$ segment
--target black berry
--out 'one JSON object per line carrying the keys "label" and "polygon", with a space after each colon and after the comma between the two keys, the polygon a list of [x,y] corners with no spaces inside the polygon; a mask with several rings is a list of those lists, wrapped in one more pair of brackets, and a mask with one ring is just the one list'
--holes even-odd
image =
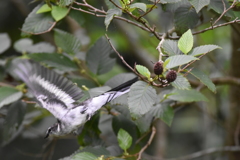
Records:
{"label": "black berry", "polygon": [[177,75],[176,71],[172,70],[171,70],[167,73],[166,78],[169,83],[175,81],[177,77]]}
{"label": "black berry", "polygon": [[163,63],[161,62],[156,62],[154,65],[154,73],[157,75],[161,75],[163,72]]}

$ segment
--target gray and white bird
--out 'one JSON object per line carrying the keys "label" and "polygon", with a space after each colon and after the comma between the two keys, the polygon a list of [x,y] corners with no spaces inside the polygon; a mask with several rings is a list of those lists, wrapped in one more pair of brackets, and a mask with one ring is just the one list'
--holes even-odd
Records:
{"label": "gray and white bird", "polygon": [[63,136],[72,133],[77,133],[77,130],[84,125],[86,121],[90,120],[90,119],[94,113],[107,103],[116,98],[130,91],[130,86],[138,80],[137,77],[131,80],[126,82],[121,85],[106,92],[96,97],[90,98],[85,101],[80,103],[78,100],[82,98],[84,95],[81,89],[76,85],[66,78],[49,69],[42,66],[38,63],[31,60],[17,59],[12,64],[10,68],[12,72],[20,78],[28,87],[30,91],[34,96],[39,105],[48,110],[55,118],[56,116],[57,121],[54,125],[48,128],[45,138],[49,137],[50,135],[55,136]]}

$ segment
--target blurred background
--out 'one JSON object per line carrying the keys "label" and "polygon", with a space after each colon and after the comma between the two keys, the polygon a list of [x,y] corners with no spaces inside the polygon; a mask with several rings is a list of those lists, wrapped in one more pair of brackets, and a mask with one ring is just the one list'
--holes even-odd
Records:
{"label": "blurred background", "polygon": [[[240,79],[240,55],[239,51],[240,37],[240,25],[230,25],[211,30],[194,36],[195,46],[207,44],[215,44],[221,46],[221,50],[217,50],[204,57],[193,66],[208,74],[211,78],[215,78],[218,92],[214,93],[203,87],[202,91],[209,100],[208,102],[202,102],[185,104],[176,107],[174,111],[175,115],[171,127],[168,126],[160,120],[156,123],[157,133],[154,139],[154,143],[146,151],[155,156],[148,159],[169,159],[176,158],[176,160],[180,157],[211,148],[239,145],[240,121],[239,117],[240,109],[240,85],[229,82],[216,81],[224,77],[228,77],[233,76]],[[29,114],[26,115],[25,120],[38,117],[31,125],[23,128],[20,133],[6,142],[1,138],[0,159],[7,160],[23,159],[28,160],[53,159],[63,158],[70,155],[79,148],[77,138],[71,137],[51,141],[43,139],[45,131],[49,125],[56,121],[52,116],[39,117],[44,111],[34,109],[34,105],[28,106],[27,110]],[[154,62],[158,61],[158,51],[155,49],[159,42],[153,35],[125,22],[114,20],[110,25],[107,33],[120,53],[132,67],[135,63],[144,65],[152,71]],[[10,58],[13,55],[21,55],[14,48],[15,42],[21,39],[21,28],[26,17],[39,2],[31,3],[31,0],[0,0],[0,33],[7,33],[11,41],[11,46],[7,51],[0,55],[0,63],[3,63],[6,58]],[[61,28],[73,34],[81,39],[82,47],[80,52],[85,52],[88,47],[100,37],[106,33],[104,22],[104,18],[97,17],[76,11],[79,22],[74,21],[70,18],[66,18],[57,24],[56,28]],[[165,32],[173,27],[173,16],[171,12],[164,11],[159,7],[146,17],[158,28],[159,32]],[[199,160],[234,160],[240,159],[240,153],[239,152],[216,152],[194,159]],[[121,73],[130,72],[117,57],[117,62],[112,71],[99,77],[103,85],[109,78]],[[209,20],[219,15],[204,8],[202,13],[204,23],[192,30],[200,30],[209,27]],[[43,34],[31,37],[34,43],[45,42],[55,46],[53,39],[53,32]],[[92,5],[100,8],[105,5],[103,0],[99,0],[91,2]],[[1,135],[4,134],[3,124],[5,118],[0,116],[0,127]],[[9,76],[2,72],[0,78],[5,81],[12,81]],[[9,112],[6,106],[1,109],[1,113]],[[194,83],[194,77],[188,77],[190,78]],[[5,70],[0,68],[0,72]]]}

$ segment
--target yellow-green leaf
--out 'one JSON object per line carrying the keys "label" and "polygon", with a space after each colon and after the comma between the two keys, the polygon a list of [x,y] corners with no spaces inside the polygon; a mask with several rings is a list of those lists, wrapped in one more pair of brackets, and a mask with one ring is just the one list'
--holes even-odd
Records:
{"label": "yellow-green leaf", "polygon": [[53,18],[57,21],[61,20],[62,19],[68,14],[69,10],[68,8],[56,6],[52,6],[52,10],[51,13]]}
{"label": "yellow-green leaf", "polygon": [[192,49],[193,45],[193,37],[190,29],[182,35],[178,42],[178,46],[181,51],[185,54],[186,54]]}
{"label": "yellow-green leaf", "polygon": [[38,14],[41,13],[49,12],[53,9],[50,7],[46,4],[45,4],[43,5],[38,9],[36,13]]}
{"label": "yellow-green leaf", "polygon": [[139,73],[144,76],[148,78],[150,78],[150,71],[144,66],[140,65],[136,65],[136,68]]}

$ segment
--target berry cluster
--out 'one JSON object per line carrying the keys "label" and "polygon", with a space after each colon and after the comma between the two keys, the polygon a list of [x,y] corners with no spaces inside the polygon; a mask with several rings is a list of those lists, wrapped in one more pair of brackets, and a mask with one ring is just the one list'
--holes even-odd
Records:
{"label": "berry cluster", "polygon": [[[176,80],[177,76],[177,75],[176,71],[172,70],[169,70],[168,73],[167,73],[165,78],[160,78],[159,76],[159,81],[162,83],[167,84],[172,82]],[[162,75],[163,71],[164,71],[163,62],[158,61],[158,63],[157,61],[154,65],[154,73],[157,75]]]}

